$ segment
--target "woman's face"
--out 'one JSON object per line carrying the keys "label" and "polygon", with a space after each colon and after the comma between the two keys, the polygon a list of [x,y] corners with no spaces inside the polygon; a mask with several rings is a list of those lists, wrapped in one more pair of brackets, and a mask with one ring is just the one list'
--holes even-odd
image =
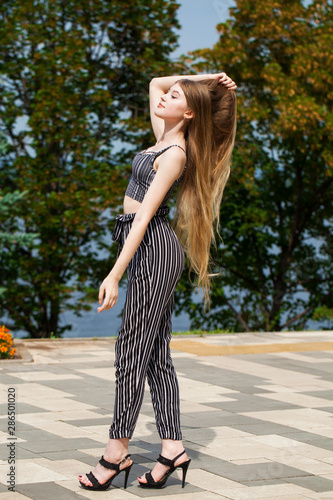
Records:
{"label": "woman's face", "polygon": [[155,110],[155,115],[165,120],[170,121],[180,121],[187,117],[189,110],[186,99],[184,93],[178,82],[171,87],[167,93],[162,96],[160,102]]}

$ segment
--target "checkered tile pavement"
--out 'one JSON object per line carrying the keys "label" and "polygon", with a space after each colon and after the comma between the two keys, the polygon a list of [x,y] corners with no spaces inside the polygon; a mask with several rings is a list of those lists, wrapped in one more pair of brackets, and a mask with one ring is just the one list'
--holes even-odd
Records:
{"label": "checkered tile pavement", "polygon": [[[113,409],[114,389],[114,339],[23,341],[33,360],[0,362],[1,431],[0,482],[0,500],[46,500],[99,499],[134,500],[142,497],[190,500],[230,499],[234,500],[267,499],[272,500],[333,499],[333,430],[332,419],[333,359],[332,332],[296,332],[222,335],[199,338],[175,337],[172,343],[172,354],[179,378],[181,394],[181,417],[185,447],[191,461],[185,488],[181,488],[180,475],[173,474],[163,490],[143,490],[137,484],[136,477],[153,467],[160,449],[149,392],[147,388],[141,412],[129,451],[134,462],[130,475],[128,489],[122,490],[123,474],[118,475],[107,492],[89,492],[79,486],[77,476],[91,470],[104,451]],[[14,388],[16,401],[16,423],[15,436],[9,437],[7,422],[8,388]],[[8,491],[10,443],[14,443],[15,463],[15,492]],[[238,355],[236,346],[246,346]]]}

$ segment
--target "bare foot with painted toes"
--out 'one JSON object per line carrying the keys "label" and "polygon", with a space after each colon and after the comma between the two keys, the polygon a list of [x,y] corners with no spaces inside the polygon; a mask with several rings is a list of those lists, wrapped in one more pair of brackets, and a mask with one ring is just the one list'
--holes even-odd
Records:
{"label": "bare foot with painted toes", "polygon": [[127,454],[129,438],[123,438],[121,439],[110,439],[105,450],[104,454],[97,465],[94,470],[83,476],[79,476],[79,483],[84,489],[91,490],[107,490],[115,477],[124,471],[124,488],[126,489],[129,473],[133,464],[129,454]]}

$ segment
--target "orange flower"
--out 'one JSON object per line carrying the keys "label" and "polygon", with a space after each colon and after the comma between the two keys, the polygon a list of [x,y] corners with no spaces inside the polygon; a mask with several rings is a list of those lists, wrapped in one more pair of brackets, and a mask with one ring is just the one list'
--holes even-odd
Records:
{"label": "orange flower", "polygon": [[13,343],[13,339],[11,333],[9,333],[9,329],[8,329],[3,325],[1,326],[0,327],[0,358],[8,358],[13,357],[16,351],[16,349],[12,347]]}

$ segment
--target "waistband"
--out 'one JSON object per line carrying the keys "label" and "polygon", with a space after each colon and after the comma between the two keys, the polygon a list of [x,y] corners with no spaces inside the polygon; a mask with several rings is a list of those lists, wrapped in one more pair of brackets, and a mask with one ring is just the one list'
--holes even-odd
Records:
{"label": "waistband", "polygon": [[[112,240],[120,242],[121,238],[122,231],[124,227],[121,223],[125,223],[133,220],[136,214],[137,213],[131,213],[127,214],[118,214],[116,217],[116,221],[114,229],[112,236]],[[167,207],[160,207],[156,212],[153,217],[153,218],[158,217],[165,217],[169,212],[169,208]]]}
{"label": "waistband", "polygon": [[[116,221],[125,222],[132,220],[133,220],[136,214],[137,213],[130,213],[128,214],[118,214],[116,217]],[[154,217],[162,217],[168,215],[169,211],[170,211],[168,207],[162,207],[158,209],[154,215]]]}

